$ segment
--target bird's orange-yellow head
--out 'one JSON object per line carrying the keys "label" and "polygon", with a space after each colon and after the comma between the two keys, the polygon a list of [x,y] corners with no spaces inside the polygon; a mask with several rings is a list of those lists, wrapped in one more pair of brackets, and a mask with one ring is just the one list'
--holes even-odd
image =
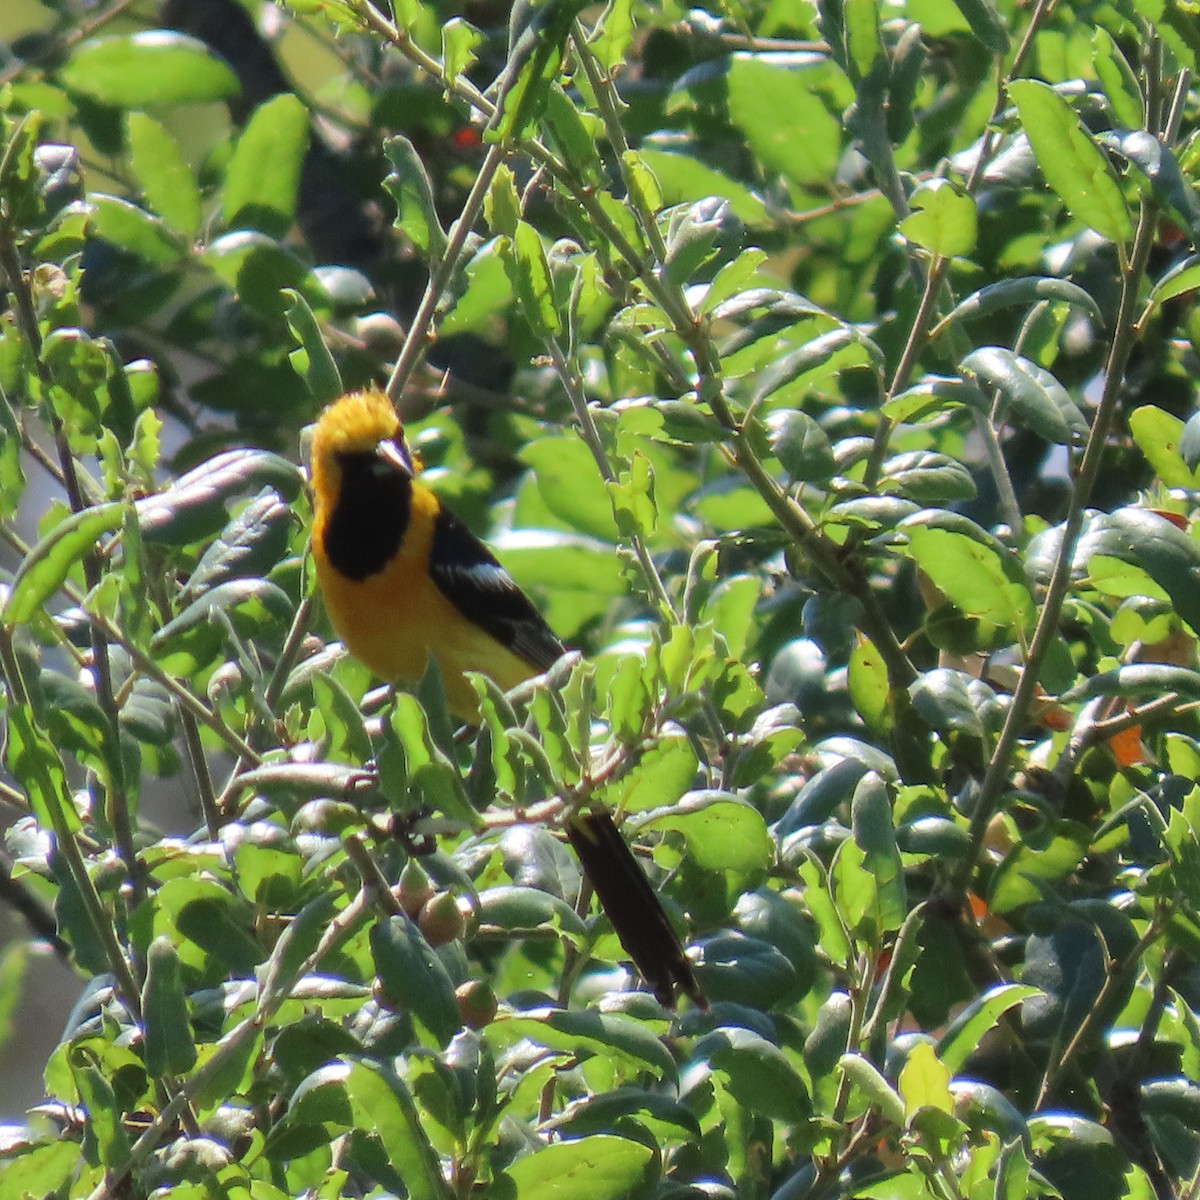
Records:
{"label": "bird's orange-yellow head", "polygon": [[336,495],[341,475],[340,462],[345,456],[383,454],[413,476],[420,470],[420,462],[405,446],[402,424],[391,402],[384,393],[375,389],[366,389],[343,396],[326,407],[319,416],[312,438],[310,456],[313,489],[318,497]]}

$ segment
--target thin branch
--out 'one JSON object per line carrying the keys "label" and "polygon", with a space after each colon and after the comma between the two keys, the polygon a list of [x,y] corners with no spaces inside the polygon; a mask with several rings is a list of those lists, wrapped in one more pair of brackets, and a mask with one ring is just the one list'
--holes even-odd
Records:
{"label": "thin branch", "polygon": [[1100,400],[1082,458],[1051,578],[1011,704],[977,798],[971,821],[972,852],[962,859],[953,883],[957,894],[965,890],[991,819],[1007,782],[1018,741],[1037,693],[1040,670],[1057,634],[1060,615],[1071,582],[1071,567],[1089,499],[1100,470],[1103,454],[1118,414],[1118,403],[1125,369],[1136,338],[1134,320],[1140,286],[1157,226],[1157,208],[1143,201],[1127,270],[1123,272],[1121,297]]}
{"label": "thin branch", "polygon": [[402,413],[405,387],[422,358],[430,342],[433,319],[444,294],[459,267],[465,246],[480,212],[496,171],[509,151],[497,142],[489,148],[458,218],[451,227],[446,246],[437,265],[431,274],[386,387],[387,395]]}
{"label": "thin branch", "polygon": [[[65,863],[79,894],[88,921],[113,975],[123,1003],[139,1023],[141,1019],[140,990],[88,871],[74,832],[62,814],[72,805],[72,797],[64,791],[47,801],[55,848]],[[20,664],[13,647],[11,633],[0,625],[0,671],[7,684],[10,702],[32,714],[33,708]],[[50,778],[47,786],[59,790],[56,782]]]}
{"label": "thin branch", "polygon": [[62,962],[70,964],[70,948],[58,934],[56,921],[53,911],[31,890],[19,880],[12,877],[10,862],[6,855],[0,855],[0,903],[8,906],[21,915],[35,937],[46,942]]}
{"label": "thin branch", "polygon": [[195,716],[188,710],[180,707],[179,713],[189,762],[196,785],[202,812],[209,838],[214,841],[219,840],[222,823],[221,811],[217,802],[209,769]]}
{"label": "thin branch", "polygon": [[[1061,1055],[1050,1054],[1034,1106],[1035,1111],[1041,1108],[1049,1097],[1055,1085],[1077,1054],[1087,1043],[1095,1028],[1105,1016],[1105,1003],[1110,994],[1122,983],[1128,973],[1141,967],[1144,954],[1162,934],[1158,919],[1152,921],[1130,952],[1121,960],[1108,962],[1104,981],[1094,1001],[1079,1024]],[[1104,947],[1104,939],[1098,928],[1097,935]]]}
{"label": "thin branch", "polygon": [[[121,744],[119,712],[114,693],[108,644],[93,624],[90,628],[92,657],[91,666],[97,701],[104,716],[105,760],[107,767],[104,789],[106,814],[132,890],[135,906],[145,895],[145,876],[136,851],[127,785],[124,775],[125,759]],[[18,324],[30,350],[41,382],[48,387],[53,379],[42,357],[42,339],[34,305],[7,212],[0,215],[0,264],[15,302]],[[50,422],[64,487],[72,514],[84,511],[89,506],[80,485],[76,462],[60,417],[50,408]],[[102,564],[94,546],[83,556],[82,565],[87,590],[90,594],[102,580]]]}
{"label": "thin branch", "polygon": [[[567,359],[556,338],[546,337],[545,342],[554,367],[569,397],[585,443],[591,452],[601,475],[606,483],[615,483],[617,478],[594,422],[583,388],[583,382],[578,373]],[[629,539],[640,568],[661,615],[673,624],[677,619],[674,606],[644,541],[637,533],[629,533]]]}

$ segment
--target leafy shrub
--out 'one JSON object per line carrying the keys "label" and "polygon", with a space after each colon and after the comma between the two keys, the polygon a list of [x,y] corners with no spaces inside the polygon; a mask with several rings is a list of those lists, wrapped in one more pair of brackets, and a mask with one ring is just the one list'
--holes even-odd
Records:
{"label": "leafy shrub", "polygon": [[[9,573],[0,609],[9,900],[74,963],[88,987],[44,1073],[49,1105],[0,1150],[0,1195],[522,1196],[1194,1197],[1200,1193],[1200,848],[1196,367],[1195,77],[1200,27],[1188,5],[947,0],[727,3],[709,11],[625,0],[516,6],[509,30],[492,6],[319,1],[62,4],[17,10],[0,99],[0,502]],[[301,426],[342,389],[386,381],[437,491],[480,531],[578,654],[515,697],[484,689],[480,730],[455,734],[435,676],[394,697],[329,648],[305,553],[309,510],[295,447]],[[683,932],[712,1007],[672,1015],[640,991],[555,831],[565,809],[594,802],[617,809]],[[165,789],[194,799],[198,829],[160,834],[151,805]],[[19,947],[0,976],[2,1010],[21,984]]]}

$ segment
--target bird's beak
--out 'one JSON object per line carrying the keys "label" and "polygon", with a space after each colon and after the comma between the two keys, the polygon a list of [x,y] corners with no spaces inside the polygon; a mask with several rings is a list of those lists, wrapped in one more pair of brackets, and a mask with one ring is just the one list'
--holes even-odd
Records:
{"label": "bird's beak", "polygon": [[387,439],[379,443],[376,450],[377,456],[412,479],[416,473],[410,453],[402,441]]}

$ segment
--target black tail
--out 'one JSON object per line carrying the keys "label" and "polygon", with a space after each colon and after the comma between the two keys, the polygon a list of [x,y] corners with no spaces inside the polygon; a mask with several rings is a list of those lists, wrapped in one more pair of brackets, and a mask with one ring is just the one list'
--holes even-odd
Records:
{"label": "black tail", "polygon": [[660,1003],[669,1008],[675,1008],[677,987],[701,1008],[709,1007],[677,936],[643,870],[608,813],[594,812],[575,815],[566,825],[567,836],[621,944]]}

